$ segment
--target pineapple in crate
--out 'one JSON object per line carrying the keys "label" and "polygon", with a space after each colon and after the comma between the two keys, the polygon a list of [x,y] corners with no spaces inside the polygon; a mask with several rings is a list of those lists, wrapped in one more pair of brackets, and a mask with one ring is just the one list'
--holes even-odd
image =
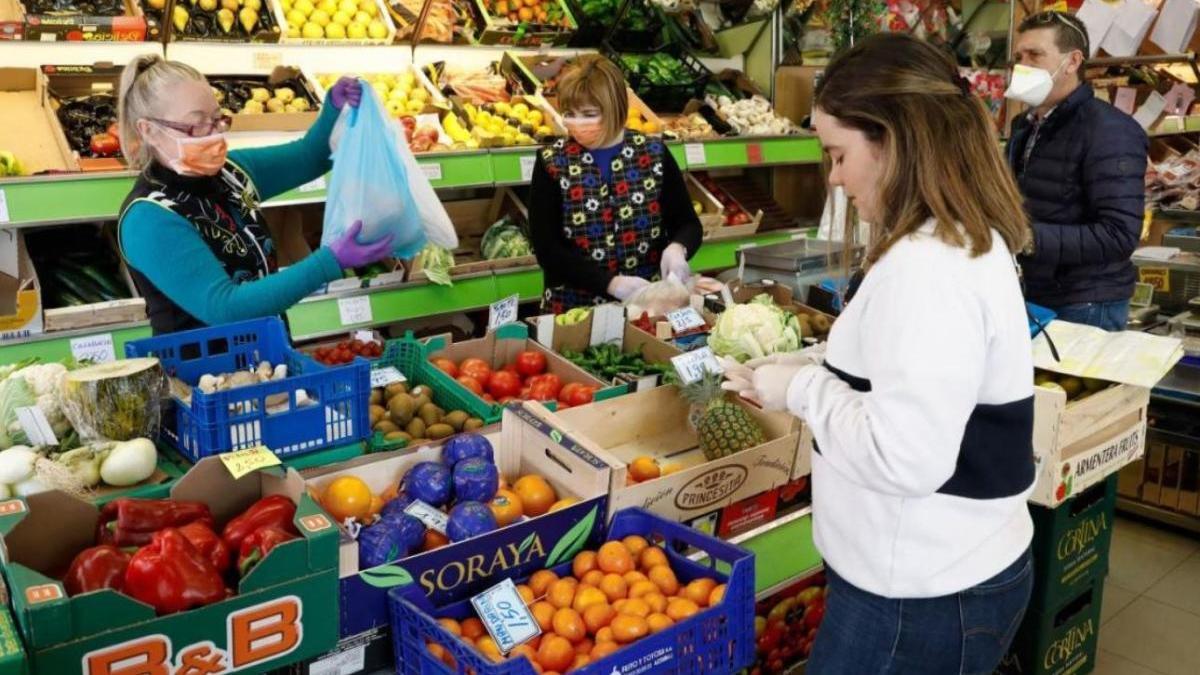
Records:
{"label": "pineapple in crate", "polygon": [[744,406],[729,400],[725,391],[721,388],[722,376],[708,370],[702,378],[682,388],[682,394],[691,404],[689,421],[697,432],[700,448],[709,461],[729,456],[765,442],[765,435],[760,425]]}

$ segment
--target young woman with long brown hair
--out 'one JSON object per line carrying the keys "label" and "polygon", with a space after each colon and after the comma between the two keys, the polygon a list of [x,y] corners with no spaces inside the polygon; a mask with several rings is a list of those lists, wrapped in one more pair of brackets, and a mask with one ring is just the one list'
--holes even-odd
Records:
{"label": "young woman with long brown hair", "polygon": [[[826,611],[808,673],[992,673],[1013,638],[1031,593],[1031,522],[1025,502],[1034,480],[1031,342],[1014,255],[1028,246],[1030,231],[1019,194],[998,147],[990,120],[947,55],[923,41],[900,35],[881,35],[864,40],[833,61],[817,91],[813,123],[831,162],[829,185],[842,187],[861,218],[871,224],[862,281],[834,325],[823,353],[803,352],[727,368],[728,387],[770,409],[787,409],[808,422],[814,434],[813,487],[815,539],[828,567],[829,585]],[[847,224],[846,241],[854,240],[853,223]]]}

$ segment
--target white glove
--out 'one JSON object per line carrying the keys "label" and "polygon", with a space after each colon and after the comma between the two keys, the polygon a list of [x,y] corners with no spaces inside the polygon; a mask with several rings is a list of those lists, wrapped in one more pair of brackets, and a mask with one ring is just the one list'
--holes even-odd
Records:
{"label": "white glove", "polygon": [[723,389],[735,392],[741,397],[759,405],[765,410],[786,410],[788,388],[797,374],[808,366],[819,365],[824,359],[824,344],[793,352],[775,354],[740,364],[728,357],[722,357],[721,362],[726,380],[722,385]]}
{"label": "white glove", "polygon": [[641,277],[622,275],[614,276],[610,282],[607,289],[608,294],[621,301],[625,301],[643,288],[649,285],[649,281]]}
{"label": "white glove", "polygon": [[681,283],[687,283],[691,276],[691,272],[686,253],[686,249],[682,244],[672,243],[665,248],[661,257],[661,275],[664,280],[673,275]]}
{"label": "white glove", "polygon": [[780,365],[801,365],[814,364],[819,365],[824,363],[826,348],[826,343],[820,343],[797,351],[777,353],[748,361],[744,365],[752,369],[771,364]]}

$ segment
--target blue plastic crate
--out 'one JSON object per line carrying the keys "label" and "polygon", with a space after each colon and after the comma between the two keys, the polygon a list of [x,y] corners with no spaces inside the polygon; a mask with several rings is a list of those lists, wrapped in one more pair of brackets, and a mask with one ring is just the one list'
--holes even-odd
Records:
{"label": "blue plastic crate", "polygon": [[[194,387],[190,405],[172,398],[173,413],[165,410],[162,437],[192,462],[211,455],[262,445],[282,457],[292,457],[366,439],[370,433],[369,417],[370,367],[365,359],[340,367],[322,367],[309,357],[291,349],[282,320],[272,317],[136,340],[126,344],[126,357],[157,356],[168,374]],[[263,360],[288,366],[287,379],[207,394],[194,388],[202,375],[229,373],[250,369]],[[297,400],[302,392],[309,402],[302,405]]]}
{"label": "blue plastic crate", "polygon": [[[754,658],[754,554],[639,508],[622,510],[614,517],[609,534],[609,540],[637,534],[653,542],[662,539],[672,568],[682,584],[703,576],[716,578],[728,585],[722,602],[660,632],[646,637],[574,672],[578,675],[608,675],[615,672],[650,672],[660,675],[708,675],[714,673],[732,673],[749,666]],[[527,659],[521,658],[495,663],[488,661],[481,653],[444,629],[436,618],[464,619],[476,615],[469,599],[437,609],[432,615],[415,605],[402,587],[388,592],[397,672],[406,675],[433,675],[475,673],[479,675],[534,675],[535,671]],[[453,670],[428,651],[429,642],[444,646],[458,666]],[[690,547],[704,552],[708,557],[698,564],[675,551]],[[553,569],[559,576],[569,574],[572,564],[569,560]]]}

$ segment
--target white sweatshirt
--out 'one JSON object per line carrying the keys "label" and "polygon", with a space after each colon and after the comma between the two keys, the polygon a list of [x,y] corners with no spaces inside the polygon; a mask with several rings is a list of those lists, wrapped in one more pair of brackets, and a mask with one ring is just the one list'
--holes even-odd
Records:
{"label": "white sweatshirt", "polygon": [[829,565],[856,587],[890,598],[934,597],[959,592],[991,578],[1013,563],[1031,542],[1032,524],[1025,501],[1034,484],[1032,438],[1033,402],[1031,341],[1014,261],[1002,238],[994,233],[991,252],[977,258],[934,237],[932,221],[917,234],[899,242],[875,264],[829,334],[825,366],[808,366],[795,377],[788,390],[788,408],[811,425],[818,450],[813,459],[814,539]]}

